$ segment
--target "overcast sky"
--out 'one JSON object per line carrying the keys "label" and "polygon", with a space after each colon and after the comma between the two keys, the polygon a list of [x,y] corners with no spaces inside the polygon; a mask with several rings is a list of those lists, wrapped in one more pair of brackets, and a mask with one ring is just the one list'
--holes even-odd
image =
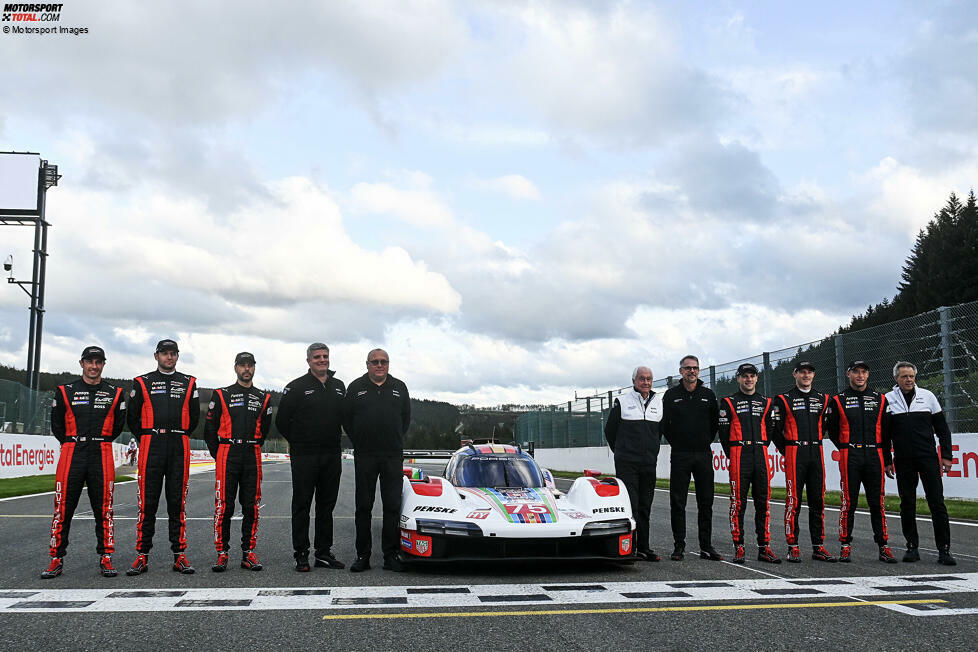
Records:
{"label": "overcast sky", "polygon": [[[100,343],[108,352],[107,375],[128,377],[151,370],[156,340],[173,336],[181,345],[180,368],[212,387],[231,383],[236,351],[255,352],[258,385],[277,389],[305,371],[305,345],[318,339],[331,345],[332,367],[346,383],[363,373],[367,350],[384,346],[414,396],[483,405],[566,401],[574,395],[628,384],[632,367],[644,362],[657,378],[676,372],[681,354],[695,352],[704,364],[723,362],[823,337],[865,307],[893,294],[914,236],[953,191],[965,195],[978,177],[978,3],[802,3],[484,2],[345,2],[277,4],[241,2],[64,3],[60,26],[89,28],[82,36],[0,34],[0,150],[35,151],[59,166],[64,179],[48,193],[49,255],[42,370],[73,370],[83,346]],[[0,364],[26,364],[27,297],[14,286],[0,286]],[[16,278],[30,279],[32,231],[25,227],[0,227],[1,257],[14,253]]]}

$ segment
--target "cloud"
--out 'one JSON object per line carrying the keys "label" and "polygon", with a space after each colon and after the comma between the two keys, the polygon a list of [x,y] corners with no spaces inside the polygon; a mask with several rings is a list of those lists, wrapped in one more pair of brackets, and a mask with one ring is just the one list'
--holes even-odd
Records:
{"label": "cloud", "polygon": [[350,191],[351,207],[356,212],[382,214],[398,218],[416,227],[429,228],[439,228],[451,225],[454,219],[451,211],[434,192],[425,188],[400,189],[386,183],[366,183],[362,182],[353,186]]}
{"label": "cloud", "polygon": [[488,179],[473,179],[470,183],[471,188],[484,189],[504,194],[515,200],[541,200],[541,194],[538,188],[528,179],[521,175],[515,174],[510,174]]}

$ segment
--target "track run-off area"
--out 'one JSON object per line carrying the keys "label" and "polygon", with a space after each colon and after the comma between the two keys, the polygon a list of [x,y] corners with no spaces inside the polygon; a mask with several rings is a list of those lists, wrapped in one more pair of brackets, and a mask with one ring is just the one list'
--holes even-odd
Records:
{"label": "track run-off area", "polygon": [[[239,569],[234,550],[229,571],[213,574],[213,471],[204,466],[192,475],[188,498],[188,556],[198,571],[193,576],[172,573],[162,504],[148,574],[128,578],[123,572],[134,556],[136,483],[118,484],[115,496],[117,578],[97,575],[92,516],[84,494],[75,517],[63,576],[41,581],[39,573],[48,561],[47,542],[54,497],[49,494],[0,500],[0,613],[5,649],[35,647],[151,649],[274,647],[385,649],[404,646],[513,649],[555,645],[575,649],[609,644],[624,649],[684,648],[802,649],[938,647],[972,649],[978,628],[978,528],[973,522],[952,522],[952,550],[959,563],[954,567],[937,566],[930,520],[920,519],[922,561],[887,565],[877,561],[868,514],[857,514],[853,564],[812,562],[806,545],[802,564],[767,564],[755,560],[757,550],[749,540],[747,565],[701,560],[696,553],[695,499],[689,499],[686,558],[676,563],[668,558],[672,545],[667,491],[657,490],[652,513],[652,544],[664,561],[626,565],[581,562],[428,564],[400,574],[381,570],[379,500],[375,506],[373,569],[361,574],[318,568],[304,574],[293,571],[290,528],[291,473],[287,462],[265,462],[258,553],[266,567],[261,573]],[[353,464],[346,461],[335,517],[334,554],[348,564],[353,560]],[[719,494],[714,503],[713,542],[720,552],[729,557],[728,496]],[[785,553],[782,505],[771,503],[772,545],[778,554]],[[838,511],[826,510],[826,546],[837,554]],[[897,514],[888,514],[890,542],[900,559],[903,543]],[[232,546],[237,545],[239,518],[232,528]]]}

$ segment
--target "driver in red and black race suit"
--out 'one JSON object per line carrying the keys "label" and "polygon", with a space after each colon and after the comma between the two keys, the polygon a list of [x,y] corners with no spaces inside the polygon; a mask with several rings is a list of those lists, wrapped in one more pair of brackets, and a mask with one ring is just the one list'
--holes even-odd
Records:
{"label": "driver in red and black race suit", "polygon": [[184,552],[187,547],[185,510],[190,458],[189,435],[197,426],[200,416],[199,396],[195,377],[175,371],[179,350],[176,341],[165,339],[158,342],[154,356],[158,363],[158,369],[134,379],[127,420],[130,430],[139,437],[139,456],[137,485],[139,513],[137,523],[136,557],[126,575],[138,575],[148,570],[148,555],[152,547],[160,496],[165,486],[171,548],[174,558],[172,570],[186,574],[194,573]]}
{"label": "driver in red and black race suit", "polygon": [[252,381],[256,362],[252,353],[240,352],[235,359],[236,383],[213,392],[205,420],[204,437],[210,452],[216,461],[215,510],[215,543],[218,554],[217,562],[211,567],[214,572],[224,572],[228,567],[231,520],[234,510],[234,498],[238,495],[242,510],[241,567],[258,572],[263,568],[254,551],[257,539],[262,473],[261,446],[271,424],[271,394],[253,387]]}
{"label": "driver in red and black race suit", "polygon": [[71,521],[83,488],[86,484],[94,518],[100,572],[105,577],[114,577],[117,573],[110,560],[114,550],[113,497],[115,466],[111,441],[118,437],[125,422],[125,404],[123,389],[101,380],[105,357],[103,349],[90,345],[82,353],[79,363],[82,369],[82,377],[71,383],[59,385],[55,391],[51,416],[51,431],[62,445],[56,472],[55,509],[51,528],[50,546],[51,564],[40,575],[46,580],[62,574],[64,556],[68,546]]}
{"label": "driver in red and black race suit", "polygon": [[752,493],[755,510],[755,527],[758,543],[758,560],[773,563],[782,562],[770,547],[769,480],[769,462],[767,454],[770,431],[777,427],[778,411],[774,401],[755,392],[759,372],[753,364],[746,363],[739,365],[736,376],[740,390],[732,395],[722,399],[719,404],[719,440],[729,460],[729,473],[731,489],[730,520],[732,537],[735,549],[733,563],[745,563],[744,534],[744,520],[748,490]]}
{"label": "driver in red and black race suit", "polygon": [[879,560],[888,563],[897,563],[896,559],[887,543],[888,539],[884,506],[884,466],[892,463],[890,451],[883,445],[887,401],[885,396],[868,388],[870,370],[866,361],[856,360],[849,364],[846,373],[850,386],[834,397],[827,423],[828,434],[840,453],[839,461],[842,499],[839,533],[841,545],[840,562],[851,562],[852,527],[861,483],[864,488],[870,512],[875,541],[879,549]]}
{"label": "driver in red and black race suit", "polygon": [[809,532],[813,549],[812,560],[836,562],[824,547],[824,504],[825,476],[822,444],[824,433],[824,421],[830,409],[830,397],[814,389],[815,366],[811,362],[799,361],[793,369],[796,386],[777,397],[781,418],[776,429],[771,433],[776,447],[783,455],[786,480],[785,533],[788,546],[787,562],[798,563],[802,561],[798,541],[798,523],[801,510],[802,492],[807,491],[809,514]]}

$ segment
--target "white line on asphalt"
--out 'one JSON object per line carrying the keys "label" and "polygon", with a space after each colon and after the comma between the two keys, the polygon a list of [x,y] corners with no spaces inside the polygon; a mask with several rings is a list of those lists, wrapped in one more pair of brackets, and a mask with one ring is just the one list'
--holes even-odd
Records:
{"label": "white line on asphalt", "polygon": [[[44,589],[0,590],[0,613],[25,612],[103,612],[269,610],[372,610],[388,608],[468,609],[506,606],[547,605],[553,607],[587,604],[614,605],[682,604],[696,602],[831,600],[850,599],[856,596],[876,599],[884,597],[949,595],[978,592],[978,572],[952,575],[917,575],[910,578],[894,576],[790,579],[749,579],[729,580],[503,584],[422,586],[380,586],[293,588],[139,588],[139,580],[110,582],[112,588],[90,589],[55,589],[48,583]],[[911,609],[906,612],[912,615],[931,615],[930,611]]]}

